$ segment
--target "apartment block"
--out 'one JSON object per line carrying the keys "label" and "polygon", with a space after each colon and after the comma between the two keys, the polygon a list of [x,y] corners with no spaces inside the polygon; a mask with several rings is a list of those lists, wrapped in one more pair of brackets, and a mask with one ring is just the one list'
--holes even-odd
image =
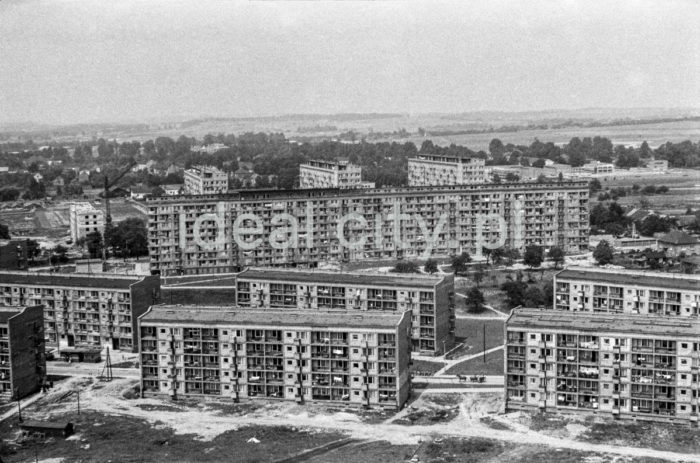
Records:
{"label": "apartment block", "polygon": [[651,315],[660,315],[676,317],[697,317],[700,313],[700,275],[695,275],[615,269],[585,268],[570,267],[554,275],[554,308],[560,310]]}
{"label": "apartment block", "polygon": [[605,417],[660,421],[698,422],[698,391],[700,387],[700,321],[696,319],[680,320],[665,316],[571,312],[515,308],[506,322],[505,369],[506,410],[533,410],[596,414]]}
{"label": "apartment block", "polygon": [[490,177],[484,159],[449,155],[421,154],[416,157],[408,159],[408,186],[431,186],[454,185],[469,185],[486,183]]}
{"label": "apartment block", "polygon": [[466,251],[473,255],[481,251],[484,243],[502,244],[523,251],[527,245],[558,246],[570,253],[587,251],[589,229],[589,190],[586,182],[493,184],[411,188],[276,190],[243,190],[224,195],[165,197],[147,199],[151,271],[165,274],[225,272],[239,266],[270,266],[315,268],[321,263],[333,262],[337,263],[418,258],[427,256],[448,257]]}
{"label": "apartment block", "polygon": [[45,378],[46,372],[44,335],[43,328],[43,309],[40,305],[27,307],[0,307],[0,402],[24,397],[38,390]]}
{"label": "apartment block", "polygon": [[317,160],[312,160],[307,163],[299,165],[299,188],[304,189],[327,188],[339,188],[343,189],[352,188],[374,188],[374,182],[363,182],[361,178],[361,167],[350,163],[346,160],[331,161]]}
{"label": "apartment block", "polygon": [[85,237],[89,234],[98,231],[102,234],[104,227],[104,219],[102,210],[95,208],[92,204],[85,202],[86,203],[71,204],[69,210],[69,217],[71,238],[74,244],[80,239]]}
{"label": "apartment block", "polygon": [[44,335],[48,346],[59,347],[100,347],[107,345],[114,350],[134,351],[138,346],[137,317],[146,311],[158,298],[159,276],[135,276],[92,274],[23,272],[0,271],[0,306],[43,305]]}
{"label": "apartment block", "polygon": [[164,278],[160,299],[165,303],[190,304],[226,305],[234,304],[241,307],[310,310],[341,310],[363,313],[367,311],[410,312],[412,331],[412,351],[427,355],[439,355],[454,345],[455,318],[454,311],[454,275],[435,276],[418,274],[412,275],[358,272],[311,271],[307,270],[264,268],[249,268],[239,273],[202,276],[199,282],[192,276]]}
{"label": "apartment block", "polygon": [[202,195],[224,193],[228,191],[228,174],[213,166],[194,166],[184,171],[184,190],[185,194],[194,195]]}
{"label": "apartment block", "polygon": [[408,398],[410,386],[409,364],[410,358],[410,316],[406,313],[374,313],[352,314],[345,312],[320,311],[314,312],[283,309],[260,310],[236,307],[170,306],[164,305],[152,307],[139,318],[141,350],[141,389],[144,396],[168,394],[173,398],[213,396],[233,400],[258,398],[288,400],[302,403],[310,401],[346,403],[361,406],[401,407]]}

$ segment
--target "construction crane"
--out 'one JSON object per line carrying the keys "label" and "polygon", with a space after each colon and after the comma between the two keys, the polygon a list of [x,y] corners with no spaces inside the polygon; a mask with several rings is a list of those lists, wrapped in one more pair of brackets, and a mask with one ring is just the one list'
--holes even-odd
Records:
{"label": "construction crane", "polygon": [[105,207],[104,228],[103,237],[102,256],[102,260],[106,261],[106,241],[107,232],[111,226],[112,222],[109,195],[110,197],[110,189],[130,171],[137,163],[134,158],[130,158],[125,169],[110,181],[107,175],[104,176],[104,194]]}

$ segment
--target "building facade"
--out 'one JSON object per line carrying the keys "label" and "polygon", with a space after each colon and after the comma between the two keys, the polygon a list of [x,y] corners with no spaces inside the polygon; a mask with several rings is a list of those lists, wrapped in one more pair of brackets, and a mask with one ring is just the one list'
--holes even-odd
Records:
{"label": "building facade", "polygon": [[370,314],[357,315],[344,312],[314,312],[279,309],[264,310],[214,307],[153,306],[139,318],[141,350],[141,389],[144,396],[168,394],[173,398],[199,396],[236,400],[250,398],[280,399],[299,402],[314,401],[400,408],[408,398],[410,387],[409,363],[410,359],[409,320],[408,313]]}
{"label": "building facade", "polygon": [[104,222],[103,211],[95,208],[92,204],[85,202],[86,203],[71,204],[69,210],[69,216],[71,239],[74,244],[80,239],[85,237],[90,233],[97,231],[102,233],[104,229]]}
{"label": "building facade", "polygon": [[199,195],[227,193],[229,186],[227,173],[222,171],[215,167],[211,166],[195,166],[184,171],[184,190],[185,194],[194,195]]}
{"label": "building facade", "polygon": [[94,275],[86,274],[22,272],[0,271],[0,306],[43,305],[44,334],[48,347],[83,347],[100,348],[106,345],[115,350],[133,351],[138,347],[137,336],[137,317],[146,311],[150,305],[157,301],[159,288],[159,276]]}
{"label": "building facade", "polygon": [[236,266],[277,266],[314,268],[320,264],[422,257],[446,257],[466,252],[479,255],[485,243],[509,246],[522,252],[527,245],[558,246],[570,253],[587,251],[589,226],[589,190],[586,182],[561,182],[563,183],[480,185],[409,188],[294,190],[242,190],[231,194],[202,197],[161,197],[147,199],[151,271],[165,273],[229,271]]}
{"label": "building facade", "polygon": [[219,306],[236,305],[240,307],[320,311],[327,310],[342,310],[354,313],[381,311],[390,312],[410,312],[411,324],[412,350],[425,355],[439,355],[453,347],[455,326],[454,301],[454,275],[409,275],[359,272],[355,273],[265,268],[251,268],[236,274],[209,275],[200,282],[188,277],[167,278],[161,289],[161,301],[171,304],[202,304]]}
{"label": "building facade", "polygon": [[327,188],[339,188],[343,189],[352,188],[374,188],[374,182],[363,182],[361,178],[361,167],[350,163],[347,161],[334,161],[312,160],[307,163],[299,165],[299,188],[304,189]]}
{"label": "building facade", "polygon": [[43,309],[40,305],[26,307],[0,307],[0,402],[18,399],[37,391],[46,378],[45,350],[43,324]]}
{"label": "building facade", "polygon": [[700,320],[691,320],[680,322],[669,317],[619,314],[612,317],[604,313],[569,313],[538,309],[525,309],[515,308],[506,322],[505,369],[505,387],[506,411],[531,410],[588,413],[619,418],[660,421],[698,422],[698,404],[700,341]]}
{"label": "building facade", "polygon": [[408,159],[408,186],[431,186],[454,185],[469,185],[486,183],[489,179],[490,175],[483,159],[457,156],[430,154],[421,154],[416,157]]}
{"label": "building facade", "polygon": [[27,269],[28,265],[28,260],[27,240],[14,239],[12,240],[0,240],[0,269],[17,270]]}
{"label": "building facade", "polygon": [[570,267],[554,275],[554,308],[558,310],[647,315],[652,314],[679,317],[697,317],[700,313],[700,275],[695,275],[613,269],[583,268]]}

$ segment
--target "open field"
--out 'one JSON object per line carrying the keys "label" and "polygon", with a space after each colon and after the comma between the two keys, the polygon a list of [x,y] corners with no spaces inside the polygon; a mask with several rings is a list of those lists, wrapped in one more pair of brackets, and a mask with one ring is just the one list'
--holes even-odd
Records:
{"label": "open field", "polygon": [[[89,378],[72,378],[58,382],[52,390],[23,411],[24,419],[70,420],[76,424],[76,435],[70,439],[41,441],[19,437],[15,417],[0,423],[0,458],[10,463],[39,460],[44,462],[173,461],[295,462],[300,461],[405,461],[415,455],[424,462],[502,461],[525,462],[535,459],[546,461],[645,462],[667,460],[700,461],[697,429],[650,425],[641,427],[634,423],[614,423],[615,429],[609,433],[602,426],[609,426],[612,422],[596,419],[545,417],[521,412],[502,414],[502,393],[480,392],[414,393],[407,407],[398,413],[373,411],[310,403],[302,405],[281,401],[254,401],[238,404],[216,401],[172,401],[166,398],[139,399],[133,388],[138,381],[118,378],[111,382],[101,383]],[[597,444],[601,434],[620,437],[614,443]],[[77,414],[76,394],[70,392],[80,389],[81,415]],[[646,449],[645,445],[662,446],[668,450],[658,451]],[[312,454],[299,454],[312,449]],[[660,440],[650,443],[652,437]]]}
{"label": "open field", "polygon": [[606,127],[547,129],[529,130],[507,133],[492,133],[421,137],[415,136],[403,139],[388,139],[388,141],[413,142],[419,147],[425,139],[431,139],[435,145],[448,146],[452,143],[465,146],[475,151],[480,150],[488,151],[489,142],[494,138],[500,139],[504,144],[508,143],[530,145],[536,138],[543,142],[553,142],[557,144],[567,143],[574,137],[592,137],[599,136],[609,138],[614,145],[620,144],[637,146],[646,141],[654,148],[668,141],[679,142],[686,140],[697,141],[700,137],[700,124],[691,121],[676,122],[653,124]]}
{"label": "open field", "polygon": [[[469,348],[459,352],[464,355],[469,355],[484,351],[484,343],[486,350],[503,345],[504,339],[504,320],[488,319],[483,320],[471,319],[456,319],[455,335],[459,342],[463,342]],[[484,341],[484,332],[485,334],[485,344]]]}

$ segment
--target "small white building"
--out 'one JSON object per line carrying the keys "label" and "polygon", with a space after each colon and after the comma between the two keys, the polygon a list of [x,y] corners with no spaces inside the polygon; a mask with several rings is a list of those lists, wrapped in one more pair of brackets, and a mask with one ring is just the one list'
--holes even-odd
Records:
{"label": "small white building", "polygon": [[343,189],[354,188],[374,188],[374,182],[363,182],[361,179],[361,167],[353,164],[346,160],[331,161],[317,160],[312,160],[307,163],[300,165],[300,179],[299,181],[301,189],[323,188],[339,188]]}
{"label": "small white building", "polygon": [[184,174],[184,188],[185,194],[195,195],[212,194],[226,193],[229,187],[228,180],[228,174],[213,166],[194,166],[190,169],[187,169]]}
{"label": "small white building", "polygon": [[95,208],[93,205],[87,202],[81,203],[70,204],[69,215],[71,239],[75,244],[80,238],[84,238],[88,234],[97,231],[102,232],[104,225],[103,211]]}
{"label": "small white building", "polygon": [[486,183],[489,176],[489,169],[486,168],[484,159],[470,157],[430,154],[419,154],[416,158],[408,158],[408,186],[466,185]]}

